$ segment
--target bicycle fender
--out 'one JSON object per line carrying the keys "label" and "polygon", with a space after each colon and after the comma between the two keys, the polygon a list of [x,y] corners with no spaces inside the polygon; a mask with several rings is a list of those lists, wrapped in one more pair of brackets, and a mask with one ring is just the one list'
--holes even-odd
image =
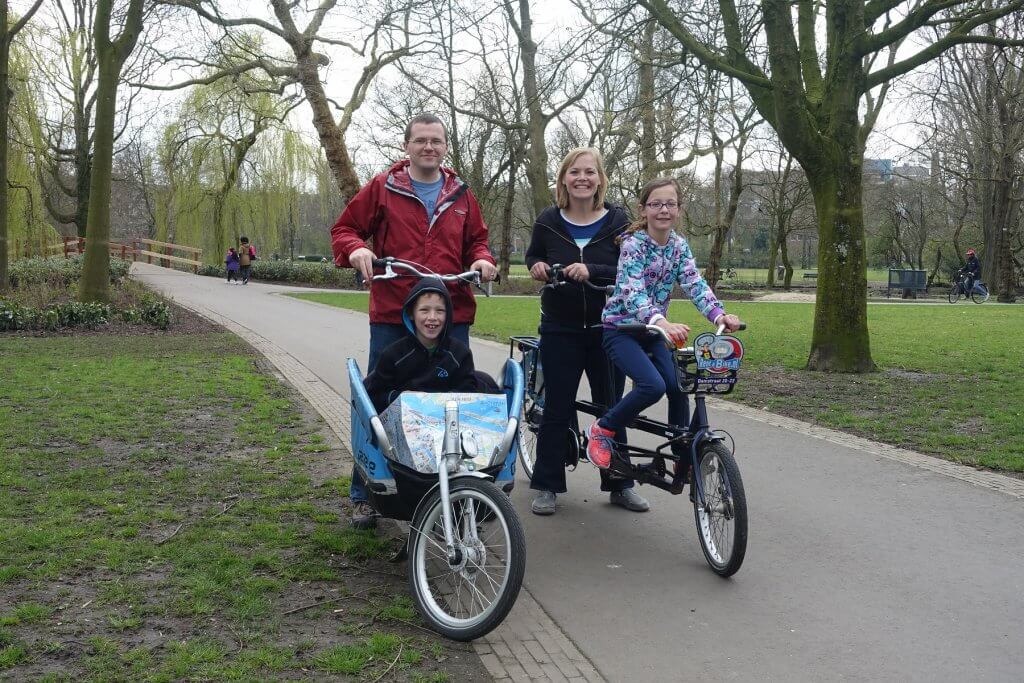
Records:
{"label": "bicycle fender", "polygon": [[[449,487],[456,479],[471,477],[494,482],[494,477],[479,471],[461,471],[457,473],[449,475]],[[417,504],[411,519],[416,520],[425,501],[441,486],[439,482],[433,485],[424,495]]]}

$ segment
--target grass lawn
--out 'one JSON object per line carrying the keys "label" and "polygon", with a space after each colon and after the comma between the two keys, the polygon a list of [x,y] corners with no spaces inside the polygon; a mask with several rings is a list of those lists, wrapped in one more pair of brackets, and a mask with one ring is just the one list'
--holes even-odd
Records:
{"label": "grass lawn", "polygon": [[[868,305],[873,357],[881,371],[867,375],[835,375],[802,371],[809,349],[813,317],[813,304],[729,302],[728,308],[748,322],[751,328],[740,334],[747,351],[741,384],[731,398],[751,405],[963,463],[1024,473],[1024,348],[1017,342],[1024,337],[1024,308],[1010,306]],[[512,334],[532,334],[536,329],[539,308],[536,298],[481,298],[472,334],[502,341]],[[365,293],[338,294],[301,294],[297,297],[366,312],[368,299]],[[675,301],[670,316],[704,330],[694,308],[688,302]]]}
{"label": "grass lawn", "polygon": [[[744,282],[758,284],[766,284],[768,273],[767,268],[736,268],[736,277],[725,282]],[[867,281],[883,283],[888,282],[888,269],[867,269]],[[529,277],[529,271],[524,264],[511,264],[509,271],[510,276],[521,277]],[[800,269],[795,267],[793,278],[794,284],[800,284],[803,280],[804,273],[811,272],[817,272],[817,268]]]}
{"label": "grass lawn", "polygon": [[285,679],[438,681],[478,679],[487,674],[468,646],[448,642],[427,631],[414,613],[402,569],[385,561],[392,542],[371,532],[350,532],[341,521],[341,502],[348,480],[338,477],[340,452],[317,415],[267,373],[250,348],[231,335],[210,331],[192,335],[0,337],[3,377],[0,389],[0,679],[82,681],[277,680]]}

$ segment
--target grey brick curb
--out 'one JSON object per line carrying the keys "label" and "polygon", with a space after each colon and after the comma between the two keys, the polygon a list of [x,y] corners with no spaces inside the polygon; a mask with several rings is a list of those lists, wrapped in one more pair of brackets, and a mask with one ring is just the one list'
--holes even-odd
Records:
{"label": "grey brick curb", "polygon": [[[488,671],[496,681],[604,682],[604,678],[543,609],[524,586],[519,594],[516,604],[501,625],[485,637],[474,642],[473,647]],[[347,452],[350,441],[350,416],[343,408],[343,398],[286,351],[248,328],[203,307],[178,303],[198,314],[221,325],[250,344],[272,363],[286,380],[295,387],[322,416],[344,445],[347,456],[344,463],[346,467],[351,463],[351,454]]]}

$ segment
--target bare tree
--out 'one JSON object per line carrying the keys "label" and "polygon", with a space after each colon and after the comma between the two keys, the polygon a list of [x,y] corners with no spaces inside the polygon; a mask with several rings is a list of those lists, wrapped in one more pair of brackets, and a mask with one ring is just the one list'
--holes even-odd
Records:
{"label": "bare tree", "polygon": [[[363,27],[359,35],[349,38],[327,36],[323,27],[328,15],[337,7],[337,0],[326,0],[309,11],[304,3],[281,0],[269,0],[276,22],[255,16],[228,16],[216,0],[172,0],[174,4],[191,9],[204,20],[224,29],[231,39],[231,32],[238,28],[263,31],[283,41],[291,52],[291,60],[278,59],[262,51],[250,55],[250,59],[225,70],[157,89],[174,89],[202,83],[209,83],[254,69],[283,80],[280,87],[293,83],[299,83],[312,110],[312,121],[342,197],[346,203],[361,187],[346,141],[345,136],[355,113],[362,105],[374,80],[386,66],[413,52],[410,24],[411,8],[409,4],[382,4],[375,18],[366,22],[367,8],[361,7],[346,19]],[[340,117],[336,119],[321,78],[321,69],[329,65],[329,58],[317,49],[325,45],[343,48],[366,61],[347,101],[338,106]],[[178,56],[176,61],[189,61],[186,57]]]}
{"label": "bare tree", "polygon": [[[971,215],[979,225],[984,248],[979,250],[985,276],[1000,301],[1009,302],[1016,299],[1017,274],[1024,219],[1024,88],[1024,49],[1019,44],[1024,35],[1024,20],[1019,14],[988,25],[986,35],[994,41],[1014,42],[1017,46],[1000,47],[994,44],[961,45],[938,59],[936,73],[931,81],[934,106],[934,134],[937,147],[941,150],[943,170],[963,180],[960,201],[971,204],[962,213]],[[962,264],[964,248],[958,239],[951,246]]]}
{"label": "bare tree", "polygon": [[[819,226],[818,293],[808,369],[861,373],[873,370],[866,314],[866,254],[862,202],[862,169],[866,139],[873,128],[891,80],[922,65],[956,45],[971,43],[1007,44],[1005,40],[976,32],[979,27],[1024,8],[1024,0],[1009,0],[994,6],[986,0],[833,0],[826,4],[803,0],[794,3],[773,1],[739,7],[733,0],[717,0],[704,5],[673,4],[666,0],[640,0],[640,5],[674,36],[681,47],[709,66],[743,82],[763,118],[773,126],[785,146],[805,170],[814,195]],[[896,53],[909,36],[930,25],[941,31],[937,39],[913,53]],[[767,58],[766,69],[759,66],[760,59]],[[862,100],[868,106],[861,117]],[[611,11],[622,11],[618,2]]]}

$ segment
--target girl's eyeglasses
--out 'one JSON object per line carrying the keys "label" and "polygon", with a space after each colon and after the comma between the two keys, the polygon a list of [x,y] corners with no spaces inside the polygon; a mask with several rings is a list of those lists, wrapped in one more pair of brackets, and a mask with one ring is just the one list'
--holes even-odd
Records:
{"label": "girl's eyeglasses", "polygon": [[660,201],[654,201],[652,202],[648,202],[644,205],[649,209],[656,211],[660,211],[662,208],[666,208],[670,210],[674,210],[680,206],[679,202],[671,201],[664,202]]}

